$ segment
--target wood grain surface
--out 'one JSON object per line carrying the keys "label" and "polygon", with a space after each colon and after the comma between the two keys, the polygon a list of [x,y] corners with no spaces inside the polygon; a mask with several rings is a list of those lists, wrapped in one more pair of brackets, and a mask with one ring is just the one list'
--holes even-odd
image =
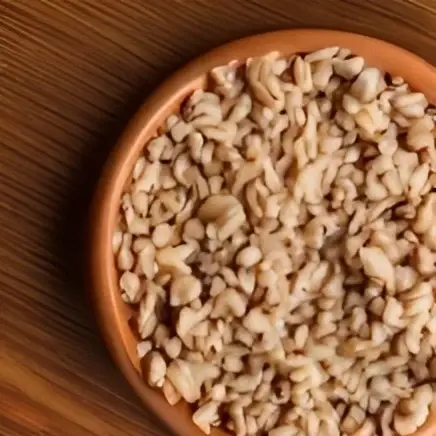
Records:
{"label": "wood grain surface", "polygon": [[101,167],[122,128],[148,93],[170,73],[195,56],[226,41],[259,32],[292,27],[326,27],[363,33],[397,43],[436,64],[436,0],[178,0],[0,0],[0,434],[6,436],[26,435],[71,436],[165,435],[169,433],[138,401],[111,361],[97,333],[84,295],[81,236],[92,190]]}

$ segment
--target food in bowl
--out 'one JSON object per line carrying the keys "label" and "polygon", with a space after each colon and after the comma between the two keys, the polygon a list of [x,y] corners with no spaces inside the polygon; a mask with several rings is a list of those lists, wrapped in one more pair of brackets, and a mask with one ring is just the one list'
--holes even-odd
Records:
{"label": "food in bowl", "polygon": [[340,47],[329,47],[316,52],[284,58],[277,52],[212,69],[207,89],[196,90],[144,148],[133,169],[120,204],[119,222],[112,241],[122,298],[136,309],[137,351],[142,360],[144,378],[150,386],[160,388],[170,405],[183,400],[194,405],[193,420],[206,434],[216,425],[232,431],[238,436],[262,434],[273,436],[333,435],[384,436],[413,434],[426,421],[435,398],[436,358],[436,182],[435,111],[422,93],[412,92],[404,81],[365,64],[365,60]]}

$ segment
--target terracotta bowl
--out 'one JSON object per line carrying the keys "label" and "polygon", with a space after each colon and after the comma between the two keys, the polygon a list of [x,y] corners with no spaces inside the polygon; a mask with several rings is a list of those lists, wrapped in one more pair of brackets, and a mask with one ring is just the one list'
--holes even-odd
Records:
{"label": "terracotta bowl", "polygon": [[[111,240],[122,192],[136,160],[145,144],[167,117],[178,108],[181,101],[194,90],[204,86],[207,72],[217,66],[224,65],[233,60],[243,60],[250,57],[263,55],[271,51],[278,51],[288,56],[296,52],[307,52],[334,45],[349,48],[355,53],[365,58],[367,62],[394,75],[402,76],[415,90],[422,91],[432,103],[436,103],[436,68],[411,53],[388,43],[360,35],[335,31],[306,29],[280,31],[256,36],[230,43],[215,49],[190,63],[171,77],[144,103],[128,126],[111,155],[104,169],[93,200],[89,239],[89,265],[91,294],[99,323],[106,343],[116,363],[146,406],[150,409],[178,435],[191,436],[203,436],[202,432],[192,423],[190,411],[185,403],[170,407],[160,393],[148,387],[141,378],[139,360],[136,354],[136,340],[128,324],[131,312],[120,296],[116,271],[111,246]],[[436,416],[432,416],[424,428],[419,432],[419,436],[436,436]],[[213,436],[228,434],[215,429]]]}

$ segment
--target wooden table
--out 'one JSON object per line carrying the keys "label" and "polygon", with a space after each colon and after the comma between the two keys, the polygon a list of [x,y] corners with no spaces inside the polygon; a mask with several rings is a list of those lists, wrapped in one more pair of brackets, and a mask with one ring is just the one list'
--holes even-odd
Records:
{"label": "wooden table", "polygon": [[436,65],[436,0],[430,0],[48,0],[0,0],[0,374],[0,434],[6,436],[25,435],[70,436],[162,435],[169,433],[139,402],[111,361],[96,331],[84,297],[81,276],[82,248],[80,244],[85,216],[93,186],[105,159],[120,131],[148,93],[170,73],[190,59],[226,41],[259,32],[292,27],[326,27],[358,32],[389,40],[413,51]]}

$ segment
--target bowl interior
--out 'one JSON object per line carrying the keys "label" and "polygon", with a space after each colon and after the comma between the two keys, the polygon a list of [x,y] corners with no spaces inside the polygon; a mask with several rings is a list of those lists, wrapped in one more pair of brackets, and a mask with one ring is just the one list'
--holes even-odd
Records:
{"label": "bowl interior", "polygon": [[[181,102],[194,90],[206,86],[206,73],[216,66],[224,65],[234,60],[242,61],[249,57],[259,56],[276,50],[287,56],[297,52],[307,52],[334,45],[349,48],[354,53],[364,57],[367,63],[395,75],[402,76],[414,90],[423,92],[432,103],[436,103],[436,68],[409,52],[385,42],[359,35],[335,31],[306,29],[281,31],[252,37],[225,45],[212,51],[192,62],[169,79],[145,102],[131,122],[109,158],[102,175],[93,202],[89,238],[91,292],[99,323],[108,347],[115,361],[144,403],[156,413],[176,434],[198,436],[204,435],[192,422],[188,406],[184,404],[170,407],[160,393],[148,387],[141,377],[139,360],[136,354],[136,337],[128,324],[133,312],[121,299],[111,245],[112,233],[115,227],[120,198],[136,160],[149,139],[155,135],[158,128],[170,114],[177,110]],[[436,435],[436,416],[433,415],[416,436]],[[213,435],[225,435],[224,431],[214,430]]]}

